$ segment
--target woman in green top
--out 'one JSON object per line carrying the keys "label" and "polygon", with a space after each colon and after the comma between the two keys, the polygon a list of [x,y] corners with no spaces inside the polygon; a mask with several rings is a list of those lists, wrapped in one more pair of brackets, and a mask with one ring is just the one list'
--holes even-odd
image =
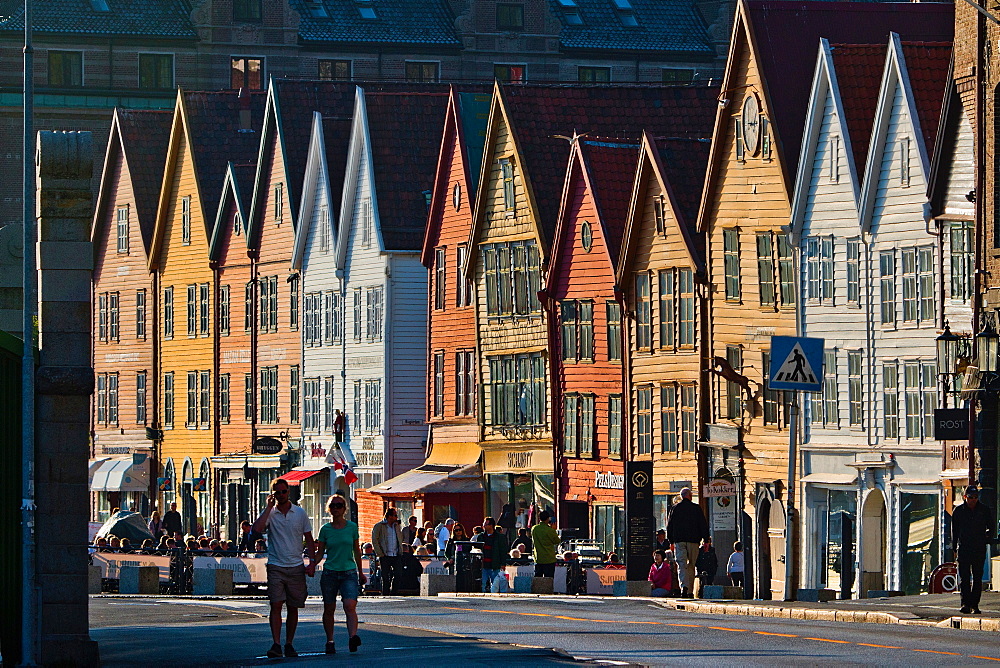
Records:
{"label": "woman in green top", "polygon": [[332,519],[321,528],[316,542],[318,559],[325,557],[321,586],[324,604],[323,624],[327,639],[325,651],[328,655],[336,652],[333,638],[337,594],[339,592],[346,617],[349,636],[349,651],[356,652],[362,641],[357,634],[358,627],[357,604],[360,584],[367,582],[362,567],[362,555],[360,546],[358,525],[346,519],[346,501],[342,496],[330,496],[327,506]]}

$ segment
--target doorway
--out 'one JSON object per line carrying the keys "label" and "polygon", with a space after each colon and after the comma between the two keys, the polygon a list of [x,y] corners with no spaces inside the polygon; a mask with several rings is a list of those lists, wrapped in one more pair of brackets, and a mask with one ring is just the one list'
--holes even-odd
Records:
{"label": "doorway", "polygon": [[866,598],[868,591],[885,589],[886,516],[886,506],[883,494],[878,490],[873,490],[867,496],[863,504],[862,515],[860,555],[861,561],[860,598]]}
{"label": "doorway", "polygon": [[757,570],[757,575],[756,579],[759,597],[764,600],[770,600],[771,596],[770,584],[772,575],[771,562],[771,544],[769,538],[769,526],[771,506],[771,499],[765,498],[759,501],[757,511],[757,528],[755,546]]}
{"label": "doorway", "polygon": [[774,500],[770,503],[767,537],[770,549],[770,564],[771,576],[770,580],[771,600],[785,600],[785,513],[782,501]]}

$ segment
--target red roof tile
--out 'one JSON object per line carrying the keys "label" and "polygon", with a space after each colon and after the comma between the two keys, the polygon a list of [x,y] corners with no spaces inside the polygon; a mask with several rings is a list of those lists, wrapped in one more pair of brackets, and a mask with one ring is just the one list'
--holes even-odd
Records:
{"label": "red roof tile", "polygon": [[624,143],[619,140],[606,141],[598,137],[589,137],[578,142],[589,177],[608,249],[610,253],[613,267],[617,266],[629,208],[634,180],[639,156],[639,143]]}
{"label": "red roof tile", "polygon": [[172,111],[134,110],[118,109],[119,129],[123,148],[128,165],[136,204],[136,211],[145,248],[149,252],[156,221],[157,209],[164,171],[173,115]]}
{"label": "red roof tile", "polygon": [[843,120],[849,133],[855,167],[859,173],[864,172],[875,117],[882,77],[884,70],[887,46],[883,44],[859,45],[836,44],[830,46],[837,82],[845,116]]}
{"label": "red roof tile", "polygon": [[342,186],[346,170],[347,155],[349,150],[351,127],[351,119],[340,117],[323,117],[323,126],[324,152],[327,165],[329,184],[329,197],[331,204],[331,214],[328,220],[335,222],[338,216],[341,204],[343,190]]}
{"label": "red roof tile", "polygon": [[820,37],[839,43],[870,44],[889,44],[889,32],[898,32],[903,40],[922,41],[951,41],[954,24],[954,7],[952,3],[854,2],[817,2],[798,0],[747,0],[760,69],[770,98],[772,122],[776,128],[780,151],[788,165],[797,165],[809,94]]}
{"label": "red roof tile", "polygon": [[903,42],[902,47],[906,69],[910,82],[918,118],[928,156],[933,155],[938,126],[948,78],[952,48],[950,43],[927,43]]}
{"label": "red roof tile", "polygon": [[638,142],[644,129],[654,135],[684,138],[710,138],[712,133],[718,88],[713,86],[609,86],[526,85],[502,85],[501,91],[524,166],[524,171],[530,181],[539,211],[540,225],[546,240],[550,242],[558,213],[569,144],[557,135],[569,137],[577,133]]}

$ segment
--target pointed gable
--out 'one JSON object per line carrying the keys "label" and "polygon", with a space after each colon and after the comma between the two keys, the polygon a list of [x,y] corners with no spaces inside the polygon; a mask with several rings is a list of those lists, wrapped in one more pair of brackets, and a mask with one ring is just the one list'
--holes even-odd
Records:
{"label": "pointed gable", "polygon": [[625,227],[634,177],[639,156],[639,144],[606,141],[597,138],[578,141],[579,152],[596,205],[613,267],[617,266]]}
{"label": "pointed gable", "polygon": [[165,165],[167,146],[169,141],[172,113],[167,111],[116,110],[122,147],[130,172],[136,205],[136,211],[145,248],[149,250],[155,225],[156,213]]}
{"label": "pointed gable", "polygon": [[885,58],[885,44],[834,44],[830,49],[844,115],[842,122],[848,130],[854,163],[859,175],[864,169],[873,127]]}
{"label": "pointed gable", "polygon": [[923,141],[929,156],[933,154],[945,91],[949,77],[952,47],[950,42],[903,42],[902,49],[909,83]]}
{"label": "pointed gable", "polygon": [[228,225],[225,216],[228,211],[235,210],[240,228],[239,233],[244,241],[243,246],[246,251],[246,223],[257,166],[253,163],[234,164],[230,162],[227,168],[221,197],[213,228],[210,249],[210,261],[221,261],[223,251],[232,248],[232,238],[233,226]]}

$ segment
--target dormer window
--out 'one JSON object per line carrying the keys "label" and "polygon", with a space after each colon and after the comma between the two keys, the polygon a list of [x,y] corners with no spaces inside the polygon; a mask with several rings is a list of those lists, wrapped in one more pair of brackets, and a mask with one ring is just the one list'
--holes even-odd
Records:
{"label": "dormer window", "polygon": [[629,12],[622,12],[618,14],[623,26],[632,28],[638,27],[638,23],[635,15]]}
{"label": "dormer window", "polygon": [[497,30],[515,32],[524,30],[524,8],[523,4],[506,4],[497,4],[496,9]]}
{"label": "dormer window", "polygon": [[106,1],[107,0],[90,0],[91,7],[93,11],[102,13],[106,13],[110,11],[110,9]]}
{"label": "dormer window", "polygon": [[234,0],[233,5],[233,20],[240,22],[261,22],[262,14],[261,0]]}
{"label": "dormer window", "polygon": [[565,8],[576,7],[577,3],[573,0],[556,0],[560,6]]}
{"label": "dormer window", "polygon": [[583,25],[583,20],[580,14],[575,11],[570,12],[566,12],[564,15],[567,24],[576,26]]}
{"label": "dormer window", "polygon": [[361,18],[371,20],[377,18],[374,8],[362,6],[358,8],[359,13]]}

